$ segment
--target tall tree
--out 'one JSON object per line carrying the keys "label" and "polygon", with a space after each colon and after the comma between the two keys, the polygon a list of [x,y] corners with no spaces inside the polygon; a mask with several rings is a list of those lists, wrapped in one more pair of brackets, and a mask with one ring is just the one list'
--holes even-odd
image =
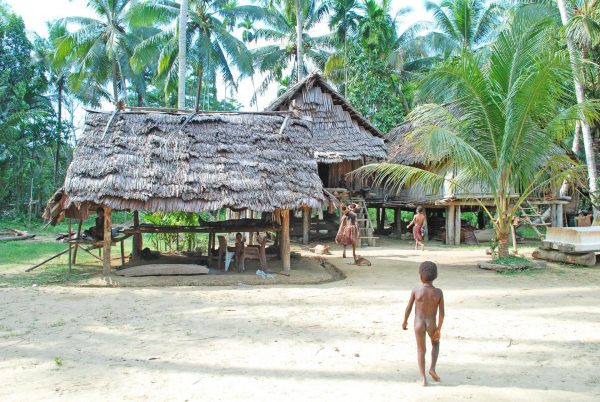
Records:
{"label": "tall tree", "polygon": [[186,59],[187,55],[186,43],[188,15],[188,0],[181,0],[180,12],[179,14],[178,51],[178,109],[185,109],[185,95],[186,73],[187,63]]}
{"label": "tall tree", "polygon": [[330,69],[334,69],[336,65],[342,64],[344,79],[344,93],[347,97],[348,77],[348,41],[354,37],[358,30],[358,24],[360,16],[358,13],[359,0],[332,0],[330,5],[331,9],[331,14],[328,23],[329,28],[333,31],[333,39],[337,42],[338,46],[342,46],[343,53],[341,58],[337,57],[333,63],[328,62]]}
{"label": "tall tree", "polygon": [[[588,183],[593,206],[594,206],[594,216],[598,216],[598,189],[596,165],[597,156],[594,151],[592,135],[590,125],[584,114],[580,116],[581,124],[580,122],[588,173]],[[567,46],[569,53],[571,67],[577,102],[581,105],[585,103],[585,92],[584,85],[582,81],[583,71],[579,54],[573,40],[573,32],[582,32],[579,30],[575,30],[571,24],[571,34],[566,35]],[[561,20],[563,25],[568,26],[570,19],[565,0],[557,0],[557,4],[560,12]]]}
{"label": "tall tree", "polygon": [[509,231],[513,218],[524,200],[535,194],[542,196],[546,190],[554,193],[564,179],[578,176],[579,168],[562,147],[562,140],[573,128],[574,122],[581,113],[591,116],[598,116],[598,105],[578,105],[571,102],[572,94],[564,83],[570,75],[568,61],[562,55],[554,38],[553,22],[546,19],[533,21],[525,15],[518,15],[490,49],[489,59],[465,50],[456,58],[450,59],[433,69],[421,83],[420,92],[422,97],[435,103],[421,105],[412,111],[407,120],[416,128],[408,135],[427,168],[392,164],[369,165],[362,169],[363,175],[375,175],[376,182],[394,188],[417,185],[429,191],[437,191],[446,184],[464,192],[472,192],[473,186],[478,186],[493,199],[495,211],[487,207],[481,198],[474,198],[488,215],[494,226],[499,244],[499,256],[508,256]]}
{"label": "tall tree", "polygon": [[[232,33],[236,19],[246,17],[259,10],[255,7],[241,7],[226,0],[189,0],[188,21],[186,33],[186,41],[189,45],[187,53],[187,63],[193,68],[196,78],[195,108],[199,108],[203,90],[203,82],[206,77],[211,77],[219,73],[226,82],[236,85],[233,70],[234,66],[241,74],[249,76],[253,73],[252,55],[243,42]],[[135,69],[143,68],[149,60],[158,58],[158,78],[164,82],[165,93],[168,94],[175,75],[173,71],[178,65],[177,55],[179,48],[178,38],[171,26],[179,14],[179,5],[167,0],[154,0],[132,7],[131,21],[134,26],[146,24],[154,18],[162,29],[155,29],[155,34],[143,41],[136,47],[131,61]]]}
{"label": "tall tree", "polygon": [[426,38],[432,49],[445,56],[459,54],[464,50],[475,51],[483,47],[489,46],[496,28],[500,26],[499,19],[500,6],[496,3],[483,0],[444,0],[437,2],[427,0],[424,7],[433,15],[434,22],[432,27],[433,31],[427,34]]}
{"label": "tall tree", "polygon": [[131,42],[130,34],[127,28],[127,14],[129,6],[132,0],[88,0],[88,7],[95,12],[97,18],[81,17],[69,17],[61,19],[57,22],[64,25],[73,24],[79,27],[73,32],[68,32],[60,39],[55,56],[55,61],[58,66],[69,62],[74,65],[75,73],[72,77],[72,84],[77,91],[90,79],[102,85],[109,80],[112,84],[112,100],[116,105],[120,99],[119,92],[125,90],[125,78],[123,72],[123,65],[128,62],[132,50],[127,47]]}

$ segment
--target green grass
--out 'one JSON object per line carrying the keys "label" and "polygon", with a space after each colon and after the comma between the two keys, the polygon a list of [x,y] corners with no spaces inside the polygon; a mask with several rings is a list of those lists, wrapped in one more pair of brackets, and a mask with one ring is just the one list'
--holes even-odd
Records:
{"label": "green grass", "polygon": [[25,241],[0,242],[0,273],[4,265],[20,265],[31,264],[49,257],[67,248],[68,247],[66,243],[38,241],[23,240]]}
{"label": "green grass", "polygon": [[491,263],[496,264],[510,266],[512,267],[517,266],[527,265],[531,263],[528,259],[518,256],[506,256],[508,257],[503,257],[497,258],[492,260]]}
{"label": "green grass", "polygon": [[58,357],[55,357],[54,360],[55,364],[59,367],[63,366],[63,362],[62,358]]}

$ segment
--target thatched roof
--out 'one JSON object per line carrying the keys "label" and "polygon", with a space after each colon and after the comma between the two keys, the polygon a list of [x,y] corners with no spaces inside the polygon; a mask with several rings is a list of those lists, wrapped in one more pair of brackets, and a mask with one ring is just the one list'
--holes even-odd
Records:
{"label": "thatched roof", "polygon": [[176,211],[195,212],[226,207],[259,211],[272,211],[278,208],[294,209],[306,205],[313,207],[319,206],[324,198],[315,160],[312,156],[310,122],[292,117],[273,114],[225,113],[189,115],[169,113],[125,112],[116,113],[88,112],[84,133],[77,145],[65,182],[65,191],[69,198],[69,205],[80,202],[103,204],[117,210]]}
{"label": "thatched roof", "polygon": [[408,136],[414,129],[414,125],[410,122],[405,122],[392,129],[388,135],[389,144],[388,149],[388,162],[406,165],[417,166],[423,165],[423,155],[416,151],[415,143],[416,139],[413,135],[409,140]]}
{"label": "thatched roof", "polygon": [[328,84],[319,74],[313,73],[289,89],[265,109],[269,111],[286,110],[298,110],[305,116],[310,117],[313,122],[313,147],[315,151],[315,156],[319,162],[334,163],[365,158],[380,160],[385,158],[386,152],[383,133],[374,126],[349,104],[347,100]]}

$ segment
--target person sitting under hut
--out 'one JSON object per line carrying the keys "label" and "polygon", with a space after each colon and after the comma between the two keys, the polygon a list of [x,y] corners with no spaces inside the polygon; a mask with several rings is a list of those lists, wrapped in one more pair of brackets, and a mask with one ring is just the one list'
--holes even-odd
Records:
{"label": "person sitting under hut", "polygon": [[104,240],[104,210],[101,206],[96,210],[97,216],[95,220],[95,225],[84,231],[84,234],[97,240]]}

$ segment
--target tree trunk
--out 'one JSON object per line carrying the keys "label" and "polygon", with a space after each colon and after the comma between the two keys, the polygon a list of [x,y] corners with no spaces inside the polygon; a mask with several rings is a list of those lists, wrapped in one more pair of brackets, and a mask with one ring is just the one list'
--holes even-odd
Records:
{"label": "tree trunk", "polygon": [[181,0],[179,20],[179,30],[178,43],[179,47],[178,62],[179,63],[178,70],[178,109],[185,109],[185,95],[186,73],[187,60],[186,59],[187,52],[186,45],[186,36],[188,16],[188,0]]}
{"label": "tree trunk", "polygon": [[[573,142],[572,147],[572,151],[576,156],[579,152],[581,132],[581,121],[578,120],[576,123]],[[560,189],[559,194],[561,196],[567,196],[569,189],[569,182],[566,180],[564,180]]]}
{"label": "tree trunk", "polygon": [[60,152],[62,125],[62,96],[64,81],[61,77],[58,82],[58,90],[57,125],[57,129],[56,148],[54,168],[53,182],[56,187],[58,185],[57,181],[58,177],[59,166],[60,160]]}
{"label": "tree trunk", "polygon": [[137,105],[138,107],[142,107],[143,105],[143,96],[142,92],[138,90],[137,95]]}
{"label": "tree trunk", "polygon": [[203,70],[201,65],[198,70],[197,87],[195,103],[195,110],[199,112],[200,106],[200,102],[202,89],[203,79]]}
{"label": "tree trunk", "polygon": [[[598,209],[596,208],[597,198],[597,183],[596,160],[593,150],[592,138],[590,126],[584,115],[581,115],[581,126],[585,153],[588,172],[589,188],[591,198],[594,209],[594,216],[598,216]],[[580,79],[583,71],[579,62],[575,46],[572,40],[567,35],[566,40],[569,53],[574,82],[576,93],[577,103],[580,105],[585,102],[584,86]],[[557,0],[557,4],[559,9],[563,26],[567,24],[569,19],[565,2],[564,0]]]}
{"label": "tree trunk", "polygon": [[115,107],[116,108],[118,108],[119,95],[118,88],[118,69],[116,61],[113,57],[112,64],[112,77],[113,95],[113,99]]}
{"label": "tree trunk", "polygon": [[508,226],[504,227],[506,228],[502,228],[498,230],[497,229],[498,249],[498,257],[502,258],[503,257],[508,257],[509,255],[509,237]]}
{"label": "tree trunk", "polygon": [[301,0],[295,0],[296,16],[296,23],[297,45],[297,75],[298,81],[301,81],[303,77],[303,39],[302,34],[303,18],[301,4]]}

